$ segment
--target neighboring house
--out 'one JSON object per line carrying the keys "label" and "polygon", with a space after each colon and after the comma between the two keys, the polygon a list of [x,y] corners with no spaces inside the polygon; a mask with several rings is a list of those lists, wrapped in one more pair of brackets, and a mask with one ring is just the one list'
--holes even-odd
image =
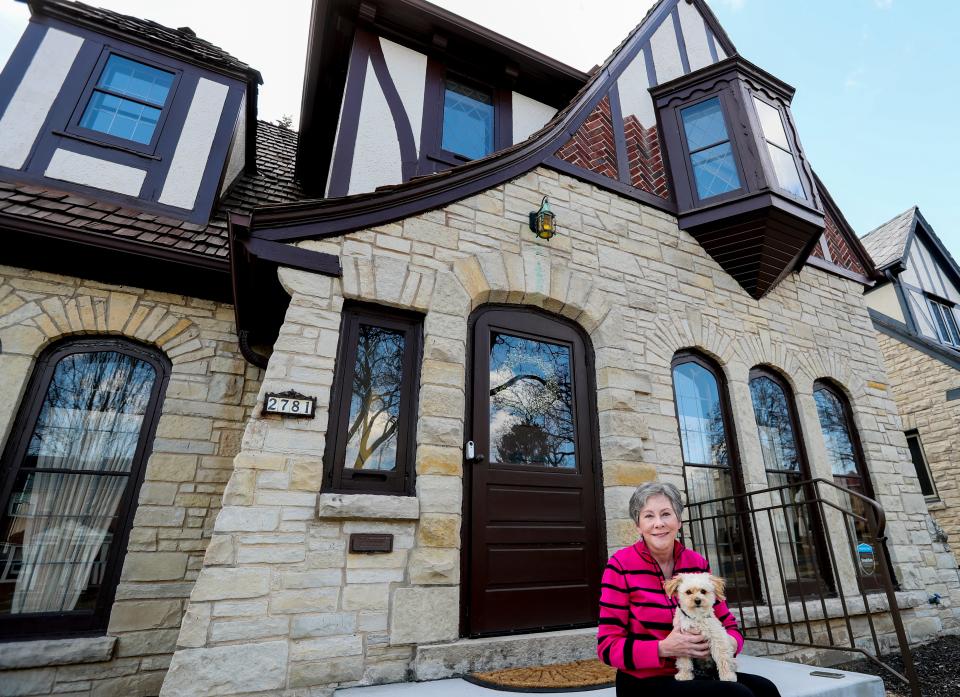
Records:
{"label": "neighboring house", "polygon": [[956,538],[960,535],[960,465],[955,458],[960,442],[960,337],[957,306],[960,301],[960,268],[917,207],[912,207],[864,236],[862,241],[883,277],[865,296],[878,337],[916,473],[930,510],[947,535]]}
{"label": "neighboring house", "polygon": [[[876,498],[887,513],[887,548],[908,639],[916,643],[956,627],[960,588],[949,549],[935,539],[917,475],[902,466],[909,454],[863,294],[880,276],[804,155],[789,109],[794,89],[741,57],[702,0],[660,0],[601,67],[588,76],[420,0],[315,1],[300,135],[256,120],[257,73],[192,33],[62,0],[33,0],[31,23],[0,78],[0,143],[0,225],[7,244],[0,275],[0,433],[4,440],[0,502],[0,682],[18,695],[326,695],[335,685],[425,679],[547,655],[558,660],[592,654],[600,572],[609,552],[636,539],[625,503],[636,484],[658,478],[682,485],[692,506],[686,535],[730,581],[744,621],[755,629],[793,618],[811,592],[826,596],[806,624],[813,648],[843,643],[835,627],[847,617],[845,640],[868,646],[876,614],[879,649],[896,646],[896,614],[883,612],[874,570],[869,511],[829,483]],[[833,654],[756,642],[750,648],[830,661]],[[530,230],[546,196],[557,228]],[[927,607],[933,592],[950,602]]]}

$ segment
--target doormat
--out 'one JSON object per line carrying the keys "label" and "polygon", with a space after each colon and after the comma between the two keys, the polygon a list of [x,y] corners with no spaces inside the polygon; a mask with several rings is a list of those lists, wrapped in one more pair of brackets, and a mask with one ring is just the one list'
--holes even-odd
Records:
{"label": "doormat", "polygon": [[469,682],[492,689],[526,692],[543,692],[578,691],[604,688],[614,685],[616,670],[603,664],[598,659],[589,659],[570,663],[510,669],[471,674],[465,678]]}

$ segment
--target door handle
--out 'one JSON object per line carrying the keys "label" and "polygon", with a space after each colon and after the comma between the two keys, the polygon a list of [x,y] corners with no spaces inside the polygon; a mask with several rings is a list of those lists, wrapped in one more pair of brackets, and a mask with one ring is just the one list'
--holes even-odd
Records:
{"label": "door handle", "polygon": [[476,453],[475,442],[471,440],[472,441],[467,441],[464,447],[464,456],[466,461],[470,463],[479,463],[484,461],[484,455]]}

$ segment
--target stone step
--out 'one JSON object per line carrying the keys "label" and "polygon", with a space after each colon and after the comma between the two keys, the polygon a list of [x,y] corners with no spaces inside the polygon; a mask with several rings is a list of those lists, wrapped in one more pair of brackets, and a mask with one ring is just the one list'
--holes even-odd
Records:
{"label": "stone step", "polygon": [[[844,671],[825,669],[789,662],[740,655],[737,660],[740,671],[765,676],[776,684],[782,697],[884,697],[885,693],[883,682],[879,677]],[[481,687],[458,678],[419,682],[412,682],[341,689],[336,690],[333,697],[494,697],[527,696],[530,692],[514,692]],[[614,697],[615,691],[612,687],[599,690],[593,690],[538,693],[545,696],[572,697],[579,695],[586,697]],[[816,670],[838,677],[823,677],[810,674]]]}

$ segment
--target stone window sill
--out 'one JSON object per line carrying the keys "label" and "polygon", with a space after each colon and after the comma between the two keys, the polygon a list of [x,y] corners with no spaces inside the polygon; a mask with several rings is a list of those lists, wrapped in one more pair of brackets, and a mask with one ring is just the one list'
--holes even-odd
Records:
{"label": "stone window sill", "polygon": [[938,511],[945,510],[946,506],[941,500],[937,499],[927,500],[927,506],[929,511]]}
{"label": "stone window sill", "polygon": [[415,496],[404,496],[365,494],[324,493],[319,495],[317,513],[319,519],[366,519],[389,520],[419,520],[419,499]]}
{"label": "stone window sill", "polygon": [[98,636],[51,640],[40,640],[13,642],[0,644],[0,670],[31,668],[50,666],[103,662],[111,659],[118,638],[114,636]]}

